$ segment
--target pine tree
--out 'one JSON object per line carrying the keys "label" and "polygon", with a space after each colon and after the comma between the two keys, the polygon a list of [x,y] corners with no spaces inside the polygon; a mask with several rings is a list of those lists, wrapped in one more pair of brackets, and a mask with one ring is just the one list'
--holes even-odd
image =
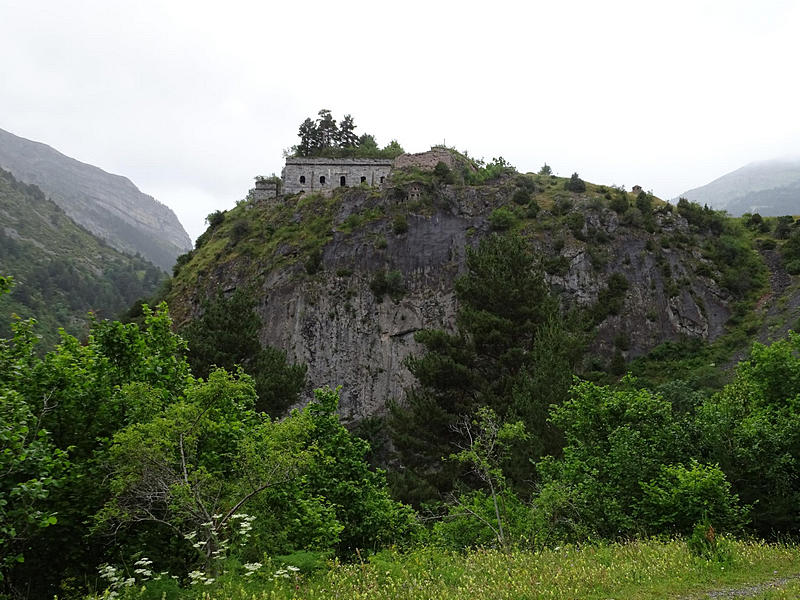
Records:
{"label": "pine tree", "polygon": [[456,282],[456,293],[460,307],[454,334],[436,330],[419,332],[415,338],[426,349],[423,355],[408,358],[407,364],[418,383],[408,391],[405,403],[391,405],[390,423],[394,443],[405,468],[395,478],[395,490],[410,501],[419,502],[449,490],[459,475],[454,464],[441,464],[441,457],[452,454],[456,440],[455,425],[464,415],[474,414],[479,407],[488,406],[503,420],[521,419],[534,441],[516,449],[508,472],[517,483],[531,477],[529,459],[547,452],[557,452],[561,438],[546,421],[548,406],[563,401],[570,383],[577,343],[560,316],[557,302],[552,296],[527,241],[517,235],[493,235],[482,240],[477,250],[468,250],[467,273]]}

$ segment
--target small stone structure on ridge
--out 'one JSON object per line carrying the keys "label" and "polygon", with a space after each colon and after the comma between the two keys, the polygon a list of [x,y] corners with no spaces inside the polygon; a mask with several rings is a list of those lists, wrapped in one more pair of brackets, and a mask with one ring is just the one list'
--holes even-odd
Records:
{"label": "small stone structure on ridge", "polygon": [[287,158],[285,166],[282,172],[283,194],[290,195],[302,192],[325,191],[340,187],[357,186],[364,182],[370,186],[381,186],[388,177],[392,169],[394,161],[390,159],[348,158],[333,159],[329,158]]}
{"label": "small stone structure on ridge", "polygon": [[[457,166],[452,152],[442,147],[433,147],[430,151],[413,154],[403,154],[394,159],[374,158],[309,158],[293,157],[287,158],[280,179],[276,177],[257,177],[255,186],[247,196],[256,202],[272,202],[284,196],[289,196],[300,193],[321,192],[330,192],[339,187],[353,187],[365,184],[371,187],[379,187],[388,182],[389,177],[394,169],[406,169],[415,168],[425,171],[432,171],[440,161],[452,169]],[[409,199],[418,199],[420,194],[420,186],[414,183],[408,191]]]}

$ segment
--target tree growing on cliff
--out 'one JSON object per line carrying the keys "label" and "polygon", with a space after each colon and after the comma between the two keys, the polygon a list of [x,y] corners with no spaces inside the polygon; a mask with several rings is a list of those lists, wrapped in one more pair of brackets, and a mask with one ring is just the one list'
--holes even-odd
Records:
{"label": "tree growing on cliff", "polygon": [[408,391],[405,403],[391,405],[390,424],[395,445],[405,468],[395,476],[396,490],[407,500],[419,502],[450,490],[459,475],[456,464],[442,463],[441,458],[452,453],[457,444],[456,425],[463,416],[474,414],[480,407],[489,406],[502,421],[521,420],[532,438],[515,448],[506,470],[513,483],[520,484],[530,476],[530,459],[558,451],[561,437],[547,421],[547,410],[550,404],[563,402],[571,381],[572,369],[578,346],[576,339],[561,316],[528,242],[518,235],[491,235],[481,241],[477,250],[468,249],[466,274],[457,280],[455,289],[459,304],[455,334],[439,330],[422,330],[414,337],[426,349],[422,355],[409,357],[407,364],[418,383]]}
{"label": "tree growing on cliff", "polygon": [[282,414],[290,405],[296,402],[305,384],[306,365],[288,363],[285,352],[269,346],[262,347],[258,337],[262,322],[254,311],[255,303],[251,295],[245,291],[238,289],[227,298],[221,291],[215,298],[205,300],[202,305],[203,313],[180,331],[188,343],[187,359],[195,376],[207,378],[214,366],[232,370],[239,364],[254,378],[258,398],[255,408],[275,416]]}

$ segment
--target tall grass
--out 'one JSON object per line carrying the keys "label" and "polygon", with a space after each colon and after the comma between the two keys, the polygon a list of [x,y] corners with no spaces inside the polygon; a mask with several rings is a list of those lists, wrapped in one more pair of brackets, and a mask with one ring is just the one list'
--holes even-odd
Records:
{"label": "tall grass", "polygon": [[139,587],[129,589],[125,597],[228,599],[236,600],[287,599],[453,600],[482,598],[507,599],[545,598],[550,599],[666,598],[709,590],[757,584],[800,572],[800,557],[795,547],[754,542],[728,542],[730,552],[724,561],[708,561],[692,557],[684,542],[675,540],[666,542],[650,541],[561,547],[537,552],[484,550],[480,549],[462,553],[423,548],[406,553],[384,551],[362,561],[348,564],[332,562],[326,570],[310,573],[278,571],[268,563],[252,576],[228,574],[208,586],[199,585],[186,588],[154,586],[150,590]]}

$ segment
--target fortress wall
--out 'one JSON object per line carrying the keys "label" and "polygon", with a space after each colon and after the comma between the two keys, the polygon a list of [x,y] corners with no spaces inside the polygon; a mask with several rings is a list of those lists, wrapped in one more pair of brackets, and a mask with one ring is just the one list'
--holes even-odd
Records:
{"label": "fortress wall", "polygon": [[[286,196],[302,192],[322,191],[334,189],[341,186],[341,178],[345,177],[345,186],[360,186],[362,176],[366,185],[377,186],[382,184],[381,177],[387,178],[391,172],[393,161],[389,159],[335,159],[313,158],[291,158],[286,160],[286,164],[282,172],[283,192]],[[302,177],[306,178],[304,182],[300,182]],[[324,184],[320,181],[324,176]]]}

